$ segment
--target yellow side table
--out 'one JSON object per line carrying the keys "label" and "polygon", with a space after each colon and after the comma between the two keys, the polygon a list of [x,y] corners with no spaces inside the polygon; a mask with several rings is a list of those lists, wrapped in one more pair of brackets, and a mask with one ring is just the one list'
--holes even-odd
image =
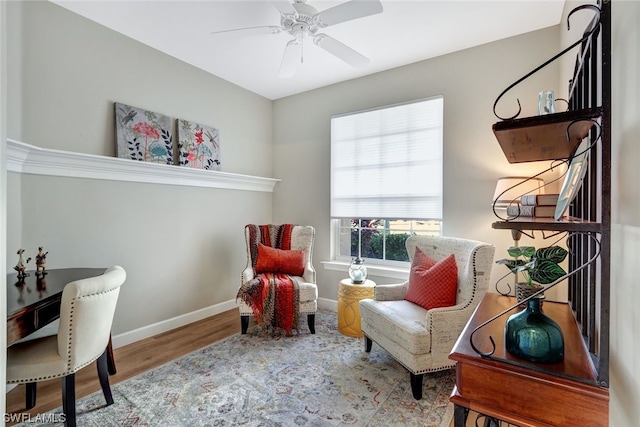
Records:
{"label": "yellow side table", "polygon": [[374,297],[374,291],[375,283],[371,280],[367,280],[362,284],[353,284],[350,279],[344,279],[340,281],[338,289],[338,329],[342,334],[353,337],[363,337],[361,326],[361,319],[359,311],[359,301],[363,299]]}

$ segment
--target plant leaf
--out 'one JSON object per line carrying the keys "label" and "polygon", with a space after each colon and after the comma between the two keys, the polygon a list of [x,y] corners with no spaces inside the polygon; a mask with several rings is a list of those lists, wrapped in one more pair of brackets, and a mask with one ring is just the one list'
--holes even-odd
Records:
{"label": "plant leaf", "polygon": [[522,271],[518,269],[525,265],[526,261],[519,259],[512,259],[508,258],[510,259],[502,259],[495,262],[498,264],[500,264],[504,265],[511,270],[511,272],[515,273],[517,271]]}
{"label": "plant leaf", "polygon": [[556,263],[556,264],[562,262],[566,257],[568,253],[564,248],[557,246],[550,246],[552,247],[541,248],[536,251],[534,257],[541,260],[547,260]]}
{"label": "plant leaf", "polygon": [[532,280],[541,284],[548,284],[553,282],[567,274],[564,269],[554,262],[547,260],[543,259],[539,259],[535,261],[535,268],[531,268],[528,272]]}
{"label": "plant leaf", "polygon": [[509,255],[515,258],[517,258],[521,256],[528,258],[532,257],[536,252],[536,251],[535,247],[531,246],[513,246],[509,248],[508,247],[507,251]]}

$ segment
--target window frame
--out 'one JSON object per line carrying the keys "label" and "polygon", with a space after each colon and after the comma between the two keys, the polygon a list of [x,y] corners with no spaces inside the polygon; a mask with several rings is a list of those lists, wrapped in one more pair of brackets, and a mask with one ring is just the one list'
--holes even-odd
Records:
{"label": "window frame", "polygon": [[[344,227],[341,227],[342,218],[331,218],[332,254],[331,259],[336,262],[349,264],[354,257],[350,255],[342,255],[340,241],[341,232]],[[403,261],[365,257],[361,257],[365,260],[367,267],[376,266],[381,268],[402,269],[407,269],[410,263],[409,261]],[[425,220],[404,220],[407,221],[439,222],[438,235],[442,235],[443,222],[440,220],[433,220],[423,219]],[[409,235],[426,235],[429,233],[415,233],[413,229],[409,231]],[[401,219],[390,219],[389,221],[404,221]],[[385,257],[386,255],[386,248],[385,250]]]}

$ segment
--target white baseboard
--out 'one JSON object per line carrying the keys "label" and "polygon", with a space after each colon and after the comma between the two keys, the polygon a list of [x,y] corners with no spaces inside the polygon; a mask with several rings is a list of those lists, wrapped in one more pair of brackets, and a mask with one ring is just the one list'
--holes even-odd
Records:
{"label": "white baseboard", "polygon": [[[234,299],[179,316],[149,325],[127,332],[113,336],[112,339],[113,347],[117,348],[169,331],[206,318],[235,308],[238,306]],[[337,301],[323,298],[318,298],[318,308],[337,312]]]}
{"label": "white baseboard", "polygon": [[149,325],[127,332],[113,336],[112,339],[113,347],[118,348],[174,329],[238,307],[237,303],[233,299],[225,302],[217,304],[179,316]]}

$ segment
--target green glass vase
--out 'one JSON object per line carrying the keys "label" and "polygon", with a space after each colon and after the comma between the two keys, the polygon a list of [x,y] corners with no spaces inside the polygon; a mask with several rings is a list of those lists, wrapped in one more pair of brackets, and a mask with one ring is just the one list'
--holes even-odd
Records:
{"label": "green glass vase", "polygon": [[528,301],[525,309],[509,317],[505,325],[505,345],[508,352],[517,357],[536,363],[554,363],[561,362],[564,357],[564,340],[562,332],[558,324],[541,311],[541,298],[533,298]]}

